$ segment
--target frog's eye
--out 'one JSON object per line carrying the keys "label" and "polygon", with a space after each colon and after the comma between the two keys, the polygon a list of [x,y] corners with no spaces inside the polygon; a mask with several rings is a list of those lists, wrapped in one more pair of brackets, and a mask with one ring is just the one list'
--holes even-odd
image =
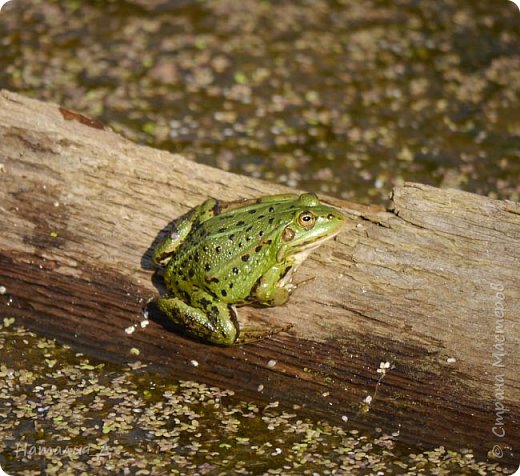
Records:
{"label": "frog's eye", "polygon": [[300,225],[307,230],[312,228],[314,226],[316,219],[314,215],[311,212],[307,211],[303,211],[298,217],[298,221],[299,225]]}

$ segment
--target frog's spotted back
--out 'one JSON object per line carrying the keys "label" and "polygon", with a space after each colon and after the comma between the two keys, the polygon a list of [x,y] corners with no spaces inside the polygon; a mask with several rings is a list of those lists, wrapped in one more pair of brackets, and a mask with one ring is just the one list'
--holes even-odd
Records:
{"label": "frog's spotted back", "polygon": [[345,218],[338,210],[322,204],[315,194],[306,193],[299,196],[294,194],[269,196],[253,200],[223,203],[210,199],[192,210],[175,222],[175,231],[154,251],[154,257],[161,257],[166,264],[165,281],[170,294],[157,300],[159,307],[175,322],[182,325],[188,333],[209,342],[228,345],[235,343],[239,334],[238,322],[231,306],[254,303],[271,306],[285,303],[294,287],[291,282],[293,273],[309,254],[323,242],[335,236],[345,224]]}

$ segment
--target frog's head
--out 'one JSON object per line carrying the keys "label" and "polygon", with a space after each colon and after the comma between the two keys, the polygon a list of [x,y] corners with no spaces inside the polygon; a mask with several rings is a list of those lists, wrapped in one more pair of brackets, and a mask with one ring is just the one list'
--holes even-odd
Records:
{"label": "frog's head", "polygon": [[346,224],[346,219],[343,214],[336,209],[321,203],[315,194],[307,193],[301,195],[296,202],[297,206],[289,223],[284,227],[280,236],[280,247],[277,254],[277,260],[281,262],[289,256],[300,255],[298,261],[301,262],[307,257],[309,253],[319,246],[325,241],[332,238],[337,235]]}

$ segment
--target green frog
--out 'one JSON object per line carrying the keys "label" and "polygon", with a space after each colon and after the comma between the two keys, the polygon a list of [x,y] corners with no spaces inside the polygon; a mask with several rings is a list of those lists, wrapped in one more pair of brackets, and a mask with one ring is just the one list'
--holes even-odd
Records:
{"label": "green frog", "polygon": [[238,344],[261,338],[283,330],[279,327],[267,328],[240,328],[235,307],[250,304],[264,306],[277,306],[285,303],[296,286],[291,283],[294,272],[313,250],[339,233],[347,221],[337,209],[321,204],[316,194],[304,193],[267,196],[256,199],[224,202],[211,198],[174,221],[169,236],[154,249],[152,259],[155,264],[164,267],[164,280],[169,293],[156,301],[158,308],[190,335],[209,343],[224,345]]}

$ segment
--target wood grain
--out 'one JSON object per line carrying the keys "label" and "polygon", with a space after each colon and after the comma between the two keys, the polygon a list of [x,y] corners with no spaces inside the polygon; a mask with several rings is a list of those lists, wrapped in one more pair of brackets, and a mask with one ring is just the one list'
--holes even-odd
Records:
{"label": "wood grain", "polygon": [[[131,360],[130,348],[140,348],[139,359],[177,379],[188,378],[235,390],[240,398],[266,402],[277,400],[285,407],[297,406],[342,425],[342,415],[361,427],[399,431],[402,441],[455,448],[468,447],[484,455],[497,443],[506,451],[502,461],[513,462],[519,460],[520,424],[520,380],[518,374],[520,339],[520,204],[411,183],[394,189],[390,210],[323,198],[341,209],[350,220],[348,229],[316,252],[298,271],[295,282],[308,282],[297,289],[287,305],[272,309],[240,308],[240,320],[293,324],[291,331],[257,343],[231,348],[212,347],[186,338],[173,331],[160,315],[153,313],[151,325],[128,336],[123,329],[142,320],[145,302],[160,293],[160,280],[153,277],[149,250],[171,220],[210,196],[226,200],[285,192],[286,188],[192,163],[180,156],[130,143],[93,120],[61,108],[4,91],[0,92],[0,282],[8,291],[0,297],[0,316],[17,316],[17,323],[106,359]],[[498,402],[508,409],[503,419],[504,437],[495,436]],[[377,371],[381,362],[391,363],[384,378]],[[370,405],[363,402],[367,396],[374,397]]]}

